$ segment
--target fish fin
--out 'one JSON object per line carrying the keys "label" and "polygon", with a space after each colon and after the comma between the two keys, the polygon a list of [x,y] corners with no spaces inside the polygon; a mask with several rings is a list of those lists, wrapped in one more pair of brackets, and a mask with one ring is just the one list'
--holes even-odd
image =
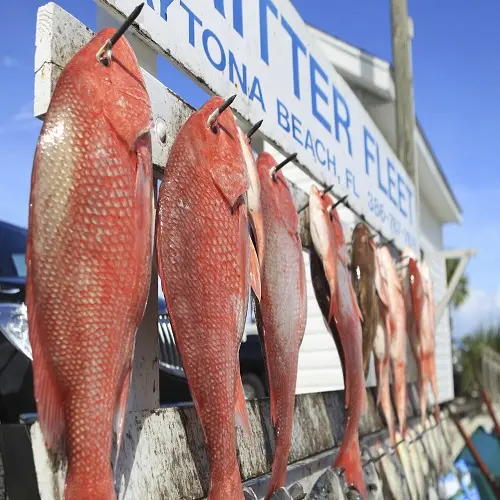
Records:
{"label": "fish fin", "polygon": [[377,390],[376,405],[379,406],[381,402],[381,393],[385,384],[385,379],[384,374],[385,376],[384,364],[384,360],[379,359],[376,355],[375,358],[375,367],[377,383]]}
{"label": "fish fin", "polygon": [[253,437],[250,425],[249,420],[244,392],[243,385],[240,372],[238,373],[236,383],[236,394],[235,413],[236,423],[238,427],[240,427],[251,444],[253,444]]}
{"label": "fish fin", "polygon": [[338,310],[335,297],[333,293],[330,296],[330,306],[328,316],[328,323],[330,323],[337,315]]}
{"label": "fish fin", "polygon": [[367,413],[368,409],[368,399],[367,394],[366,387],[364,383],[364,377],[363,379],[363,389],[361,397],[362,397],[361,408],[361,413],[362,415]]}
{"label": "fish fin", "polygon": [[259,261],[260,268],[262,268],[264,257],[265,240],[264,237],[264,226],[262,214],[261,212],[254,212],[256,211],[250,213],[250,221],[256,242],[257,249],[257,254]]}
{"label": "fish fin", "polygon": [[149,135],[150,138],[150,131],[154,128],[155,124],[152,118],[145,127],[138,132],[136,136],[133,140],[131,146],[131,150],[136,152],[139,148],[141,144],[142,140],[143,137]]}
{"label": "fish fin", "polygon": [[[133,272],[141,284],[137,286],[137,292],[138,299],[143,306],[136,319],[136,324],[138,327],[144,314],[147,302],[151,279],[151,264],[154,245],[154,230],[155,226],[154,207],[154,199],[152,179],[152,168],[151,137],[149,132],[138,137],[135,144],[137,148],[137,166],[135,184],[135,218],[136,230],[135,249],[137,266]],[[143,272],[141,269],[145,262],[149,262],[149,267],[147,276],[141,276]]]}
{"label": "fish fin", "polygon": [[232,167],[234,166],[223,163],[213,166],[211,174],[213,181],[231,208],[234,208],[238,200],[249,188],[249,180],[245,169],[237,169]]}
{"label": "fish fin", "polygon": [[270,380],[269,386],[270,398],[270,411],[271,421],[273,428],[276,428],[277,422],[277,416],[278,418],[276,407],[276,399],[274,390],[272,385],[272,381]]}
{"label": "fish fin", "polygon": [[329,323],[339,317],[339,311],[338,296],[334,281],[333,283],[329,281],[330,289],[330,304],[328,316],[328,323]]}
{"label": "fish fin", "polygon": [[354,432],[355,438],[350,441],[347,446],[341,448],[334,463],[334,467],[344,469],[346,481],[349,486],[352,485],[357,489],[363,498],[367,498],[367,495],[364,476],[362,469],[361,457],[359,443],[358,432]]}
{"label": "fish fin", "polygon": [[419,397],[420,401],[421,421],[422,425],[424,425],[427,417],[427,383],[428,379],[426,374],[424,370],[425,370],[425,361],[423,361],[422,364],[421,372],[419,380]]}
{"label": "fish fin", "polygon": [[116,434],[117,438],[116,443],[116,452],[114,464],[114,474],[116,471],[123,434],[126,414],[128,397],[132,372],[131,362],[125,373],[117,402],[115,418]]}
{"label": "fish fin", "polygon": [[[38,419],[47,449],[53,449],[63,434],[65,424],[62,400],[62,396],[57,386],[56,381],[47,363],[42,347],[37,328],[36,311],[36,304],[34,299],[33,278],[29,278],[27,282],[26,291],[26,296],[28,316],[29,334],[33,357],[33,371],[34,389]],[[28,264],[28,276],[31,275],[30,265]],[[29,249],[26,255],[31,255]],[[28,256],[28,262],[31,260]]]}
{"label": "fish fin", "polygon": [[249,237],[250,263],[250,274],[251,286],[259,302],[260,302],[261,298],[261,285],[260,270],[260,266],[256,251],[250,236]]}

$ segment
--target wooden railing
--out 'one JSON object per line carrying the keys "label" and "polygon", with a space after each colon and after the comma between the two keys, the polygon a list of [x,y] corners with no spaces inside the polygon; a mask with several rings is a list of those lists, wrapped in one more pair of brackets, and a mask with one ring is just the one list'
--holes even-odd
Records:
{"label": "wooden railing", "polygon": [[487,391],[493,401],[500,401],[500,354],[489,347],[483,345],[482,349],[481,362],[481,384]]}

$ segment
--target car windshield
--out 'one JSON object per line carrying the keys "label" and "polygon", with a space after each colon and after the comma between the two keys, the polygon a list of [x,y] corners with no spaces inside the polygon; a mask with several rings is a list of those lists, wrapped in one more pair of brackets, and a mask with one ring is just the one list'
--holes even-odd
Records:
{"label": "car windshield", "polygon": [[0,277],[26,277],[26,271],[25,256],[27,240],[27,230],[4,222],[0,221]]}

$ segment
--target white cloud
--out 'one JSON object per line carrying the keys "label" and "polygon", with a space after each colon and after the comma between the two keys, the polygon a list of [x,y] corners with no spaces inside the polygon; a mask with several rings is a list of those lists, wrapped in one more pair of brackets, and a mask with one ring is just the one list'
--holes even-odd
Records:
{"label": "white cloud", "polygon": [[13,57],[7,55],[5,56],[4,56],[2,60],[2,64],[7,68],[17,68],[21,66],[19,61]]}
{"label": "white cloud", "polygon": [[483,290],[476,289],[472,289],[467,302],[457,310],[452,312],[453,320],[453,332],[454,336],[459,337],[472,333],[478,328],[483,326],[485,327],[500,324],[500,289],[489,293]]}

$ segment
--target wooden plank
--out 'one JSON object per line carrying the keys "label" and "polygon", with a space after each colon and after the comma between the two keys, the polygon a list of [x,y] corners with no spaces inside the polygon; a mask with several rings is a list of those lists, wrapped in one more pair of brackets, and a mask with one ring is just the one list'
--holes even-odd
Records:
{"label": "wooden plank", "polygon": [[[145,498],[152,500],[167,498],[174,500],[188,498],[203,498],[208,489],[208,468],[202,432],[194,407],[190,405],[184,407],[132,412],[127,420],[116,476],[119,493],[118,498],[122,500]],[[339,443],[343,435],[344,408],[343,393],[339,392],[311,394],[297,396],[290,459],[290,463],[296,463],[323,452],[332,451]],[[271,469],[274,440],[269,411],[269,400],[252,400],[247,404],[254,442],[252,447],[241,433],[238,429],[238,454],[243,481],[268,473]],[[38,482],[42,500],[62,499],[66,469],[66,461],[62,455],[54,455],[46,451],[39,426],[35,424],[31,431]],[[369,393],[369,408],[360,425],[360,435],[370,435],[383,429],[383,425],[375,406],[374,400]],[[265,482],[260,488],[265,488]]]}

